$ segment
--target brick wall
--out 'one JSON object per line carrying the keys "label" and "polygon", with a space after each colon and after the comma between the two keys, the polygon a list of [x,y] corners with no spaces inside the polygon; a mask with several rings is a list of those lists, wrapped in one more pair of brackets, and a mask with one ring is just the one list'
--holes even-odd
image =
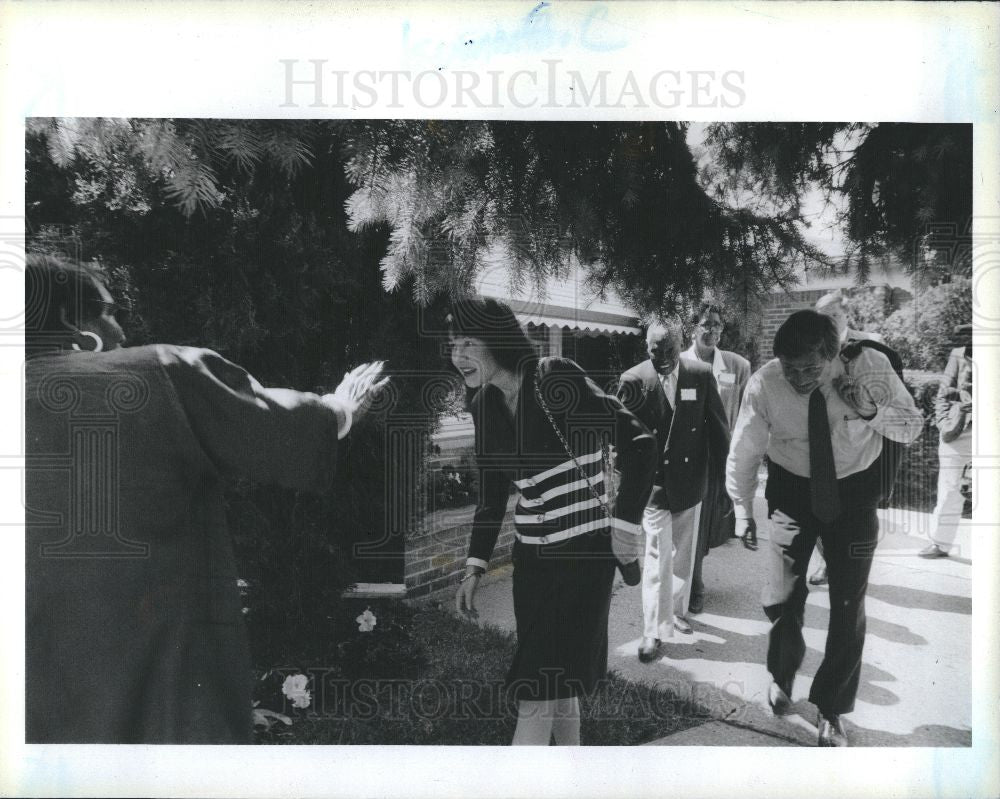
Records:
{"label": "brick wall", "polygon": [[[770,295],[765,303],[759,347],[761,365],[773,357],[772,343],[776,331],[789,315],[795,311],[813,307],[816,301],[829,292],[837,290],[835,286],[819,289],[775,293]],[[845,286],[840,289],[850,297],[858,291],[870,292],[880,296],[888,313],[898,307],[908,296],[908,292],[893,289],[887,285],[859,288]]]}
{"label": "brick wall", "polygon": [[[404,578],[408,598],[419,597],[457,583],[463,577],[474,508],[470,507],[438,512],[428,515],[422,530],[408,537],[406,544]],[[514,539],[513,517],[509,506],[490,563],[490,568],[509,563]]]}

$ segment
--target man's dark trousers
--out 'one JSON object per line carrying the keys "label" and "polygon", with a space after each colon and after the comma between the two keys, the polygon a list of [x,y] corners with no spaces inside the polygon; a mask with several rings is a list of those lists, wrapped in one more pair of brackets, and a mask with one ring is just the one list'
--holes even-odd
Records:
{"label": "man's dark trousers", "polygon": [[819,521],[810,510],[809,481],[770,463],[766,493],[772,524],[771,540],[768,547],[769,577],[764,596],[764,610],[771,622],[766,666],[777,684],[788,694],[806,651],[802,631],[807,590],[806,576],[808,565],[817,537],[822,541],[826,558],[829,584],[830,616],[824,658],[814,678],[809,697],[824,715],[848,713],[853,709],[859,683],[866,628],[865,596],[879,528],[876,511],[879,495],[877,461],[873,467],[838,481],[842,512],[830,524]]}

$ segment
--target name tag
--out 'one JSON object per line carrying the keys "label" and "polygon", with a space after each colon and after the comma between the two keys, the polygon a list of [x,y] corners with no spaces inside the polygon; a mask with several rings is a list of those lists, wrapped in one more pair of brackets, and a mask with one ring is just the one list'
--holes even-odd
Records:
{"label": "name tag", "polygon": [[697,399],[696,393],[696,389],[692,388],[682,388],[680,392],[681,394],[680,400],[685,401],[693,401]]}
{"label": "name tag", "polygon": [[731,373],[720,373],[718,376],[719,383],[725,385],[734,385],[736,378],[735,374]]}

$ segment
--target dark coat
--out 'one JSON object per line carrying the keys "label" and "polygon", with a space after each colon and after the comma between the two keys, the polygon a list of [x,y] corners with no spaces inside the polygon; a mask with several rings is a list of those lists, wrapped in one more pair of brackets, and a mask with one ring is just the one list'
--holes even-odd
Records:
{"label": "dark coat", "polygon": [[649,359],[623,373],[619,386],[619,398],[655,435],[661,457],[656,479],[648,503],[651,507],[668,509],[678,512],[694,506],[704,498],[708,484],[710,459],[721,471],[716,477],[721,480],[729,445],[728,420],[710,367],[706,364],[680,358],[673,414],[668,426],[670,408],[659,376]]}
{"label": "dark coat", "polygon": [[30,743],[226,743],[251,741],[252,666],[237,584],[238,576],[223,504],[224,475],[238,475],[301,489],[323,489],[332,484],[337,443],[337,415],[315,395],[263,387],[239,367],[208,350],[151,345],[108,352],[39,356],[26,365],[26,740]]}

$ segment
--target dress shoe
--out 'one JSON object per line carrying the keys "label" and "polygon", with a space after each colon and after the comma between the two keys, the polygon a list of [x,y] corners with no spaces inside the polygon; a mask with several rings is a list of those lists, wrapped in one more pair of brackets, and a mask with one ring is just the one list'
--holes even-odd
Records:
{"label": "dress shoe", "polygon": [[772,681],[769,687],[768,694],[768,703],[774,716],[779,716],[784,715],[792,703],[788,695],[777,683]]}
{"label": "dress shoe", "polygon": [[704,599],[703,595],[692,595],[690,599],[688,611],[693,614],[699,614],[703,612],[704,606]]}
{"label": "dress shoe", "polygon": [[662,642],[658,639],[644,637],[641,641],[638,652],[638,657],[640,662],[647,663],[651,662],[657,658]]}
{"label": "dress shoe", "polygon": [[822,563],[808,579],[809,584],[814,586],[825,585],[828,583],[827,570],[825,563]]}
{"label": "dress shoe", "polygon": [[833,715],[828,717],[820,715],[819,726],[818,747],[848,747],[848,740],[841,721],[839,715]]}
{"label": "dress shoe", "polygon": [[758,549],[758,543],[756,531],[751,525],[747,530],[742,539],[743,546],[748,550],[755,551]]}
{"label": "dress shoe", "polygon": [[689,623],[681,616],[674,616],[674,629],[683,634],[692,634],[693,630]]}
{"label": "dress shoe", "polygon": [[929,559],[948,557],[949,552],[935,544],[931,544],[923,549],[918,554],[919,557]]}

